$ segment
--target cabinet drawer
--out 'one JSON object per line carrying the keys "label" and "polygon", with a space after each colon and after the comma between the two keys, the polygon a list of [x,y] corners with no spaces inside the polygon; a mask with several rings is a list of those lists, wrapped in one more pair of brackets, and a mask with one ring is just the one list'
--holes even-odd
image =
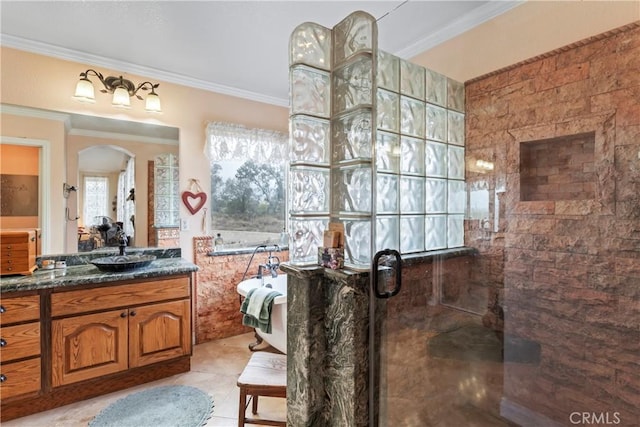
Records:
{"label": "cabinet drawer", "polygon": [[3,296],[0,302],[0,324],[5,325],[11,323],[33,320],[39,320],[40,316],[40,299],[39,295],[30,295],[32,296],[16,297],[12,297],[8,298]]}
{"label": "cabinet drawer", "polygon": [[31,356],[35,356],[40,354],[40,322],[35,322],[19,325],[2,327],[0,330],[0,354],[2,362],[6,362]]}
{"label": "cabinet drawer", "polygon": [[10,244],[6,244],[4,241],[0,247],[0,255],[2,258],[9,257],[26,257],[29,252],[29,245],[26,243]]}
{"label": "cabinet drawer", "polygon": [[1,233],[0,240],[0,246],[5,247],[8,245],[17,244],[21,243],[25,244],[36,241],[36,236],[35,231],[25,231],[5,232],[7,231]]}
{"label": "cabinet drawer", "polygon": [[11,259],[7,260],[3,259],[0,264],[0,270],[2,273],[23,272],[29,269],[29,263],[27,259],[19,259]]}
{"label": "cabinet drawer", "polygon": [[0,365],[0,395],[4,399],[23,394],[40,390],[41,386],[41,362],[40,358],[36,358],[23,361],[5,364]]}
{"label": "cabinet drawer", "polygon": [[2,266],[7,267],[15,266],[17,264],[23,264],[27,265],[29,260],[29,252],[13,252],[9,255],[5,256],[3,255],[0,262],[2,262]]}
{"label": "cabinet drawer", "polygon": [[116,285],[90,289],[55,293],[51,295],[52,317],[61,316],[134,305],[173,299],[184,298],[190,296],[189,277],[180,278],[164,279],[136,284]]}

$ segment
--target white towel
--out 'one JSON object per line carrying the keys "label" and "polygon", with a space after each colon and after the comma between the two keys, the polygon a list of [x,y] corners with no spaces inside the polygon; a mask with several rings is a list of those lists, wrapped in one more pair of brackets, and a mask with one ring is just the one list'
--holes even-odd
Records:
{"label": "white towel", "polygon": [[249,302],[247,307],[246,314],[252,316],[256,319],[260,319],[263,306],[265,298],[274,290],[266,287],[260,287],[254,289],[250,296]]}

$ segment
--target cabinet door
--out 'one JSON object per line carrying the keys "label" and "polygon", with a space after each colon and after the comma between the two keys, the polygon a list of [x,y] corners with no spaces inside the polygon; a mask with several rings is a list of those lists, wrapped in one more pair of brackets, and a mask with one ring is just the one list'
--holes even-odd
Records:
{"label": "cabinet door", "polygon": [[96,314],[79,316],[56,320],[52,321],[52,382],[54,387],[105,375],[128,369],[127,331],[128,323],[127,310],[116,310]]}
{"label": "cabinet door", "polygon": [[191,340],[190,301],[187,299],[178,301],[142,306],[129,310],[129,329],[130,367],[142,366],[177,357],[191,354]]}

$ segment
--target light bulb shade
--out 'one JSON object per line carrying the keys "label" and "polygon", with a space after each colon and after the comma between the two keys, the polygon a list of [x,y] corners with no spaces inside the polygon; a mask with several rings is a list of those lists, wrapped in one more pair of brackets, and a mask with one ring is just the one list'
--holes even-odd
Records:
{"label": "light bulb shade", "polygon": [[130,98],[129,93],[126,88],[120,86],[115,89],[113,95],[112,101],[112,105],[116,107],[129,108],[130,106]]}
{"label": "light bulb shade", "polygon": [[152,92],[146,96],[145,107],[146,111],[151,112],[156,112],[160,113],[161,111],[161,104],[159,96],[154,92]]}
{"label": "light bulb shade", "polygon": [[93,83],[85,77],[79,80],[76,86],[75,94],[73,98],[81,102],[85,102],[94,103],[95,101],[95,96]]}

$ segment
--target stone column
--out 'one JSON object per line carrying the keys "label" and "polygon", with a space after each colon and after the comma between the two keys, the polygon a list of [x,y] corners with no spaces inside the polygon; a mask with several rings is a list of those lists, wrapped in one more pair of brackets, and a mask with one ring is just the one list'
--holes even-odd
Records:
{"label": "stone column", "polygon": [[322,290],[323,268],[318,267],[304,268],[296,268],[283,264],[280,268],[288,274],[287,293],[287,424],[294,426],[321,426],[326,425],[322,417],[324,399],[323,362],[326,351],[326,342],[323,325],[324,312]]}
{"label": "stone column", "polygon": [[368,309],[369,305],[368,274],[342,270],[336,271],[317,267],[301,268],[283,264],[282,268],[288,275],[288,333],[287,421],[289,425],[302,426],[368,426]]}

